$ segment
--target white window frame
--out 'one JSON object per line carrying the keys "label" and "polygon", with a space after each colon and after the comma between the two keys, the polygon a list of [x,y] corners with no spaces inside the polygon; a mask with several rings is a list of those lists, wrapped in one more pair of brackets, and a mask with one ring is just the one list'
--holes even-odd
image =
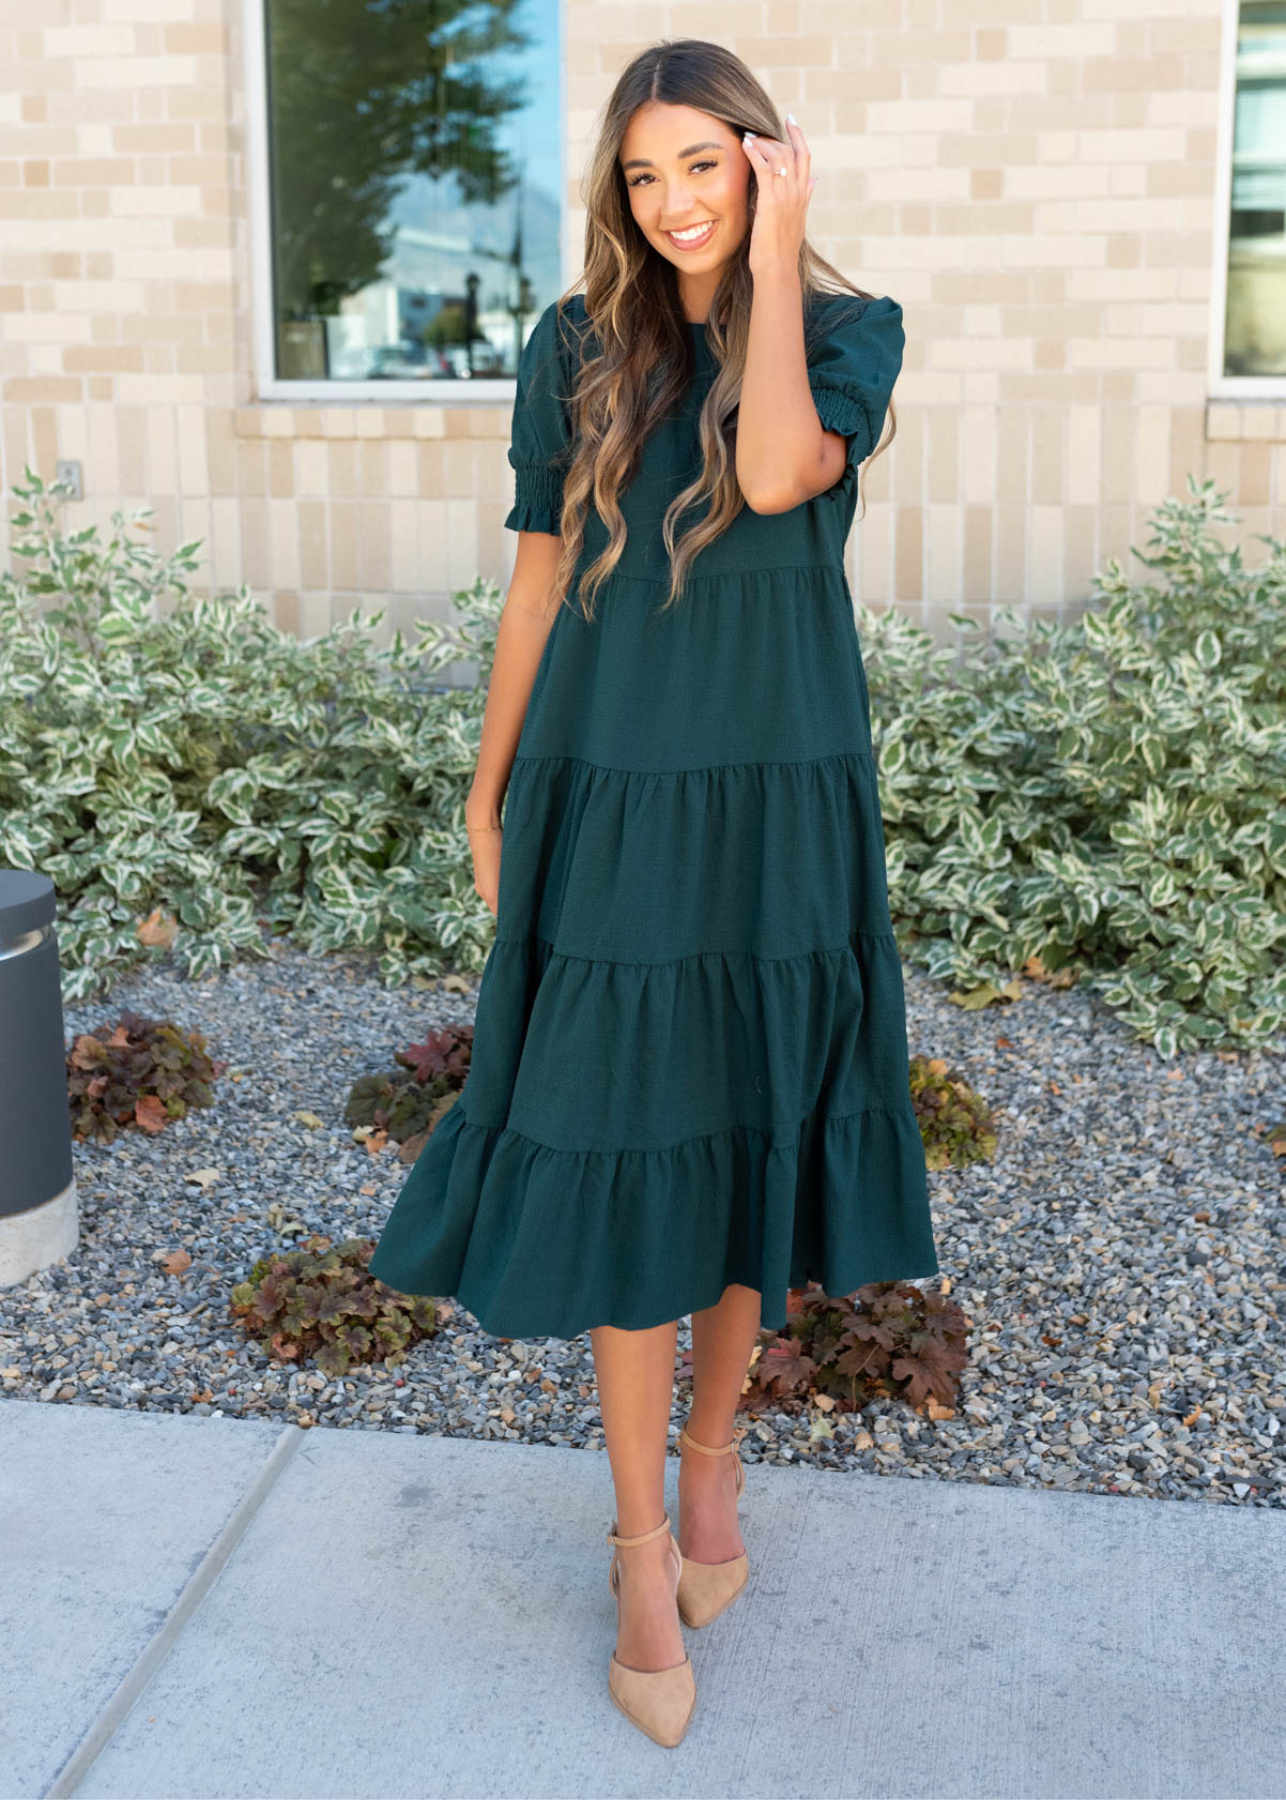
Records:
{"label": "white window frame", "polygon": [[[243,13],[247,180],[250,220],[254,383],[253,403],[264,401],[331,406],[415,404],[421,406],[513,405],[516,376],[468,379],[442,377],[423,382],[405,379],[374,380],[292,380],[276,376],[275,305],[271,235],[270,143],[268,113],[267,0],[248,0]],[[566,7],[558,6],[559,119],[566,120]],[[568,245],[566,194],[560,192],[560,251],[565,273]]]}
{"label": "white window frame", "polygon": [[1230,376],[1222,372],[1227,309],[1227,269],[1229,252],[1237,54],[1240,0],[1223,0],[1223,51],[1219,97],[1216,149],[1216,173],[1212,243],[1212,270],[1207,382],[1208,395],[1211,400],[1263,400],[1279,404],[1286,399],[1286,376]]}

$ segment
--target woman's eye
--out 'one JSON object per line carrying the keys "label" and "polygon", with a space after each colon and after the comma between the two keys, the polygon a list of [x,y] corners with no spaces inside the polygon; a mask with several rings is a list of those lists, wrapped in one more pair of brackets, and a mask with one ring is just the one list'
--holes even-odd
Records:
{"label": "woman's eye", "polygon": [[[705,159],[692,164],[690,171],[703,170],[717,166],[716,162],[710,159]],[[632,188],[652,179],[651,175],[643,174],[627,181],[627,186]]]}

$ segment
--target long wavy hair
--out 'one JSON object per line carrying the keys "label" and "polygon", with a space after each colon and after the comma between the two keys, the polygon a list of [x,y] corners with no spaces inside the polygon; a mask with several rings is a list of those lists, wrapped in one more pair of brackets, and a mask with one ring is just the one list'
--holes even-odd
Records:
{"label": "long wavy hair", "polygon": [[[789,135],[763,87],[740,59],[722,45],[699,39],[662,40],[636,55],[621,74],[606,104],[581,191],[587,211],[584,275],[585,320],[583,336],[567,310],[581,280],[557,299],[559,328],[577,346],[578,364],[569,396],[573,448],[564,478],[562,546],[554,577],[554,595],[564,600],[582,551],[590,497],[610,534],[608,544],[580,576],[579,593],[585,618],[592,621],[597,591],[621,559],[628,533],[617,496],[637,471],[643,440],[681,396],[695,372],[695,354],[673,264],[655,252],[633,218],[619,154],[632,114],[649,102],[685,105],[718,118],[739,136],[747,130],[787,143]],[[672,573],[662,610],[678,603],[692,559],[728,528],[745,503],[735,472],[735,423],[745,363],[753,285],[747,257],[758,182],[752,175],[748,188],[749,226],[726,266],[708,311],[707,342],[719,367],[698,416],[701,471],[669,504],[662,524]],[[816,336],[809,328],[814,298],[831,292],[872,300],[803,239],[799,261],[807,356]],[[686,509],[708,498],[706,514],[676,538],[677,521]],[[892,404],[878,455],[897,433]]]}

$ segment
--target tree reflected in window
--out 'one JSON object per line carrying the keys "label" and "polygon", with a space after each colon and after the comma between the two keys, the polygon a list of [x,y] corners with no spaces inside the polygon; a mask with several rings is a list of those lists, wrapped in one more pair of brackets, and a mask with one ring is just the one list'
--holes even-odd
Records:
{"label": "tree reflected in window", "polygon": [[562,102],[557,0],[498,0],[484,5],[455,0],[265,0],[276,372],[280,380],[428,381],[512,376],[531,321],[561,289]]}

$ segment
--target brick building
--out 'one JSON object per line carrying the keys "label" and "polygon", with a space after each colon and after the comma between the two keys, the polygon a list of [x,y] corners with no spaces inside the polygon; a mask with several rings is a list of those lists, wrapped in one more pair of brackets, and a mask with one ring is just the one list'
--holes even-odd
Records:
{"label": "brick building", "polygon": [[1286,531],[1286,7],[1267,0],[781,0],[687,6],[527,0],[507,41],[469,60],[478,9],[441,5],[419,16],[342,0],[45,0],[0,12],[0,470],[6,494],[27,461],[50,479],[59,460],[80,464],[85,496],[67,507],[69,525],[107,519],[115,506],[152,505],[162,546],[200,537],[211,587],[250,584],[284,627],[312,634],[355,605],[387,605],[394,622],[436,609],[479,572],[504,582],[515,540],[501,525],[512,491],[506,453],[516,349],[540,310],[579,270],[579,163],[614,74],[635,49],[662,36],[711,36],[737,49],[806,131],[819,180],[809,215],[818,248],[864,288],[902,301],[908,338],[896,443],[869,471],[867,516],[850,541],[852,589],[874,608],[895,604],[945,636],[947,613],[1015,602],[1052,614],[1083,602],[1092,570],[1145,540],[1149,509],[1193,472],[1231,488],[1243,534]]}

